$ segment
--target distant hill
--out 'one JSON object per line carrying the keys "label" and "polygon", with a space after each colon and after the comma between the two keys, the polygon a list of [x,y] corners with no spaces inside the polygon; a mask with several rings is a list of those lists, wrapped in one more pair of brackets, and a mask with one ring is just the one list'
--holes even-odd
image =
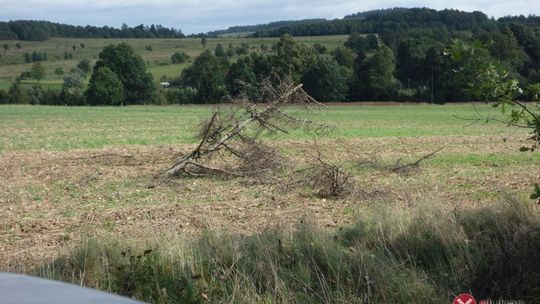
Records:
{"label": "distant hill", "polygon": [[256,37],[278,37],[286,33],[296,36],[313,36],[349,34],[353,32],[366,33],[379,33],[403,32],[415,29],[428,29],[440,31],[469,31],[492,27],[502,23],[518,23],[530,26],[540,26],[540,17],[532,16],[508,16],[496,20],[479,11],[468,12],[451,9],[437,10],[426,8],[407,8],[397,7],[395,8],[373,10],[355,13],[339,19],[308,19],[293,21],[282,21],[265,24],[242,26],[234,26],[224,30],[214,31],[206,33],[210,36],[224,36],[238,33],[247,34],[251,33]]}
{"label": "distant hill", "polygon": [[[384,34],[426,29],[445,32],[450,31],[471,31],[481,29],[492,28],[499,23],[518,23],[528,26],[540,26],[540,17],[532,16],[508,16],[496,20],[479,11],[467,12],[452,9],[438,10],[426,8],[407,8],[398,7],[394,8],[374,10],[355,13],[339,19],[311,19],[279,21],[255,25],[233,26],[223,30],[212,31],[205,34],[194,34],[189,37],[199,37],[203,36],[216,37],[243,37],[247,36],[262,37],[278,37],[286,33],[296,36],[314,36],[350,34],[354,32]],[[181,30],[157,25],[129,27],[125,25],[119,28],[105,26],[101,27],[91,26],[77,26],[44,21],[20,20],[18,21],[0,22],[0,40],[19,40],[42,41],[53,37],[70,38],[180,38],[185,37]]]}
{"label": "distant hill", "polygon": [[24,20],[17,20],[19,21],[0,22],[0,40],[14,40],[43,41],[53,37],[68,38],[176,38],[185,37],[180,29],[167,28],[159,25],[128,27],[125,23],[121,28],[117,28],[105,26],[101,27],[86,25],[88,26],[77,26],[50,22],[48,21]]}
{"label": "distant hill", "polygon": [[277,30],[284,27],[296,26],[301,25],[318,23],[328,21],[325,19],[305,19],[301,20],[281,21],[272,22],[265,24],[252,25],[242,26],[232,26],[227,29],[223,30],[212,31],[207,33],[208,36],[223,36],[228,34],[245,33],[253,33],[263,31]]}

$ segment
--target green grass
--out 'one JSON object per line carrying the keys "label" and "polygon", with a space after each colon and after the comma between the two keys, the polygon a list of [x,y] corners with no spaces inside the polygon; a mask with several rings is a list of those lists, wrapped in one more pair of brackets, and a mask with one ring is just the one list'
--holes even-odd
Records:
{"label": "green grass", "polygon": [[[66,74],[74,67],[80,59],[89,59],[94,63],[99,53],[106,45],[124,42],[132,46],[148,65],[149,70],[157,81],[163,75],[170,77],[177,77],[185,67],[189,65],[204,49],[199,38],[173,39],[87,39],[65,38],[55,38],[45,41],[0,41],[0,45],[6,44],[10,46],[9,50],[1,53],[0,62],[0,89],[7,89],[17,76],[26,71],[30,71],[32,64],[24,63],[24,53],[41,52],[46,52],[49,60],[41,62],[46,70],[46,80],[61,80],[62,76],[54,75],[55,68],[62,67]],[[214,50],[218,43],[227,48],[231,42],[236,48],[242,43],[247,43],[253,51],[260,51],[260,46],[264,44],[270,47],[280,38],[249,38],[230,37],[226,38],[211,38],[207,39],[206,49]],[[316,43],[320,43],[326,46],[329,52],[344,43],[347,39],[347,35],[338,35],[334,36],[308,37],[296,37],[297,40],[311,45]],[[171,65],[171,54],[184,50],[191,57],[188,63],[180,65]],[[63,59],[66,51],[73,55],[73,59]],[[18,42],[22,44],[22,49],[16,49],[15,44]],[[146,46],[152,46],[152,51],[147,51]],[[80,47],[81,42],[85,44],[85,48]],[[76,50],[72,49],[73,44],[77,46]]]}
{"label": "green grass", "polygon": [[249,236],[241,236],[213,231],[188,241],[184,239],[135,243],[117,239],[100,241],[93,239],[84,242],[68,254],[41,268],[37,273],[45,277],[105,290],[153,303],[425,303],[450,303],[457,294],[470,291],[477,299],[519,299],[531,304],[539,302],[540,253],[537,249],[540,244],[540,216],[531,203],[509,199],[487,207],[453,210],[436,201],[417,204],[405,210],[378,207],[366,208],[356,223],[335,231],[323,230],[304,224],[295,231],[268,231]]}
{"label": "green grass", "polygon": [[[165,107],[153,106],[115,107],[61,107],[17,105],[2,105],[0,109],[0,152],[24,150],[60,150],[83,149],[132,145],[154,145],[184,143],[193,143],[193,127],[201,119],[207,117],[212,110],[213,106],[171,106]],[[468,122],[455,117],[473,117],[475,112],[470,104],[439,106],[431,105],[383,106],[330,106],[310,114],[290,108],[290,112],[301,117],[309,117],[319,122],[335,127],[330,137],[337,138],[443,136],[483,135],[508,136],[522,131],[496,123],[478,123],[471,126],[466,126]],[[272,139],[308,139],[310,135],[301,130],[297,130],[286,136],[268,136]],[[480,113],[487,114],[500,115],[498,110],[486,105],[475,106]]]}

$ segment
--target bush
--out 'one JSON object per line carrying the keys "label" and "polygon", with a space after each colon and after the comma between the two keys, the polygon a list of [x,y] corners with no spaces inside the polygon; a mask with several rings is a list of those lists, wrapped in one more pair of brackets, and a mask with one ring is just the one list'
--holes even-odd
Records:
{"label": "bush", "polygon": [[189,57],[186,53],[182,51],[183,52],[178,52],[174,53],[171,57],[171,62],[174,64],[180,64],[186,62],[189,58]]}
{"label": "bush", "polygon": [[63,68],[61,67],[59,67],[55,69],[54,72],[57,75],[64,75],[64,73],[65,73]]}
{"label": "bush", "polygon": [[88,101],[91,105],[120,105],[124,100],[124,87],[118,76],[112,70],[107,67],[100,67],[92,74],[86,94]]}
{"label": "bush", "polygon": [[0,104],[9,104],[9,96],[8,92],[7,92],[4,90],[0,90]]}
{"label": "bush", "polygon": [[157,240],[143,245],[130,244],[125,241],[101,241],[91,240],[84,242],[69,255],[62,257],[40,269],[40,275],[115,292],[149,302],[175,302],[200,303],[207,302],[256,303],[280,302],[309,303],[448,303],[459,293],[469,291],[478,298],[494,298],[521,299],[527,302],[539,301],[540,264],[536,262],[540,257],[540,216],[531,204],[509,200],[487,207],[458,210],[425,204],[419,204],[407,210],[375,207],[364,212],[358,222],[336,231],[321,230],[306,223],[292,233],[281,231],[269,231],[249,236],[239,236],[214,232],[207,232],[191,242],[177,246]]}
{"label": "bush", "polygon": [[189,87],[184,87],[180,88],[171,88],[167,89],[166,94],[166,98],[168,103],[171,104],[187,104],[194,103],[197,101],[197,97],[198,93],[196,89]]}
{"label": "bush", "polygon": [[311,66],[307,70],[302,79],[306,92],[319,101],[343,101],[347,99],[348,83],[352,75],[352,72],[341,66],[337,63],[331,60],[321,57]]}
{"label": "bush", "polygon": [[218,103],[228,93],[226,88],[224,75],[225,67],[228,61],[222,61],[215,56],[209,51],[209,50],[206,50],[194,61],[193,65],[187,68],[182,71],[181,80],[184,85],[191,87],[197,90],[198,93],[197,100],[203,103]]}

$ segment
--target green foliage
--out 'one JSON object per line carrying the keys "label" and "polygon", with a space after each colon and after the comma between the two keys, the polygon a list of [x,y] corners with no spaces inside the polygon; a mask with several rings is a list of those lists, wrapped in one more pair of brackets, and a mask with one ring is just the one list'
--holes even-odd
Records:
{"label": "green foliage", "polygon": [[345,46],[353,50],[357,54],[361,54],[378,48],[378,38],[374,35],[368,35],[365,37],[356,32],[353,32],[345,43]]}
{"label": "green foliage", "polygon": [[535,262],[540,258],[540,235],[534,232],[540,230],[540,218],[537,210],[530,204],[509,199],[507,201],[480,208],[451,209],[427,204],[398,211],[381,207],[366,210],[355,223],[335,231],[323,230],[305,223],[292,233],[274,230],[246,236],[207,232],[186,244],[184,237],[182,246],[157,241],[142,245],[129,244],[124,241],[101,241],[91,240],[84,242],[67,255],[40,269],[39,275],[102,289],[154,303],[202,303],[206,302],[253,303],[284,302],[289,303],[443,303],[450,302],[454,296],[466,290],[478,298],[498,298],[521,299],[532,302],[538,299],[538,282],[540,278],[540,264]]}
{"label": "green foliage", "polygon": [[354,54],[352,50],[348,48],[344,47],[338,47],[333,53],[334,58],[338,64],[339,64],[346,67],[352,67],[354,63]]}
{"label": "green foliage", "polygon": [[75,67],[69,74],[64,77],[61,93],[61,98],[66,105],[83,105],[85,101],[83,93],[85,73],[81,70]]}
{"label": "green foliage", "polygon": [[299,82],[308,66],[310,66],[316,61],[316,54],[314,49],[302,43],[296,42],[289,34],[284,34],[277,44],[276,54],[273,58],[273,64],[277,72],[283,75],[290,75],[295,82]]}
{"label": "green foliage", "polygon": [[229,92],[233,95],[239,94],[242,89],[247,85],[254,89],[257,85],[257,76],[254,70],[254,60],[249,56],[239,58],[236,62],[232,64],[226,76],[226,82]]}
{"label": "green foliage", "polygon": [[91,69],[92,69],[90,60],[86,59],[81,59],[76,66],[76,68],[80,70],[81,73],[82,71],[82,76],[86,77],[90,73]]}
{"label": "green foliage", "polygon": [[529,86],[524,94],[529,96],[536,106],[530,107],[517,98],[525,92],[518,86],[518,81],[512,78],[502,65],[486,56],[484,49],[477,45],[468,45],[459,41],[455,41],[449,49],[449,54],[453,64],[459,63],[460,68],[456,73],[458,83],[464,85],[473,96],[482,97],[487,99],[496,101],[495,106],[500,106],[505,113],[507,107],[511,108],[508,118],[508,124],[521,127],[528,128],[531,130],[532,147],[525,147],[520,150],[525,151],[535,151],[540,146],[540,103],[538,99],[538,85],[534,84]]}
{"label": "green foliage", "polygon": [[202,44],[204,49],[206,49],[207,39],[206,37],[202,37],[201,40],[201,44]]}
{"label": "green foliage", "polygon": [[313,47],[317,53],[318,54],[322,54],[326,53],[327,49],[324,45],[319,43],[315,43],[314,45],[313,43]]}
{"label": "green foliage", "polygon": [[[158,25],[129,27],[124,24],[120,29],[106,26],[102,27],[92,26],[88,25],[84,27],[64,24],[54,23],[46,21],[22,20],[16,20],[7,22],[0,22],[0,29],[6,29],[0,32],[0,39],[38,41],[47,40],[52,37],[81,38],[180,38],[184,37],[183,33],[179,30]],[[81,48],[84,48],[84,44],[80,44]],[[75,44],[71,48],[76,49]]]}
{"label": "green foliage", "polygon": [[45,77],[46,73],[45,67],[41,64],[41,63],[37,62],[33,64],[31,70],[32,77],[38,81],[38,82]]}
{"label": "green foliage", "polygon": [[43,88],[39,85],[34,85],[27,90],[28,99],[30,104],[35,105],[41,104],[44,98]]}
{"label": "green foliage", "polygon": [[348,82],[352,73],[348,70],[335,62],[326,58],[319,57],[314,65],[308,68],[302,79],[306,92],[319,101],[332,101],[337,102],[346,100],[348,88]]}
{"label": "green foliage", "polygon": [[10,100],[9,99],[9,93],[4,90],[0,90],[0,104],[9,104]]}
{"label": "green foliage", "polygon": [[8,90],[9,99],[9,103],[14,104],[23,104],[28,103],[28,97],[27,92],[22,86],[19,79],[17,79]]}
{"label": "green foliage", "polygon": [[92,105],[120,105],[125,99],[124,93],[125,91],[121,79],[110,68],[103,66],[94,70],[94,72],[91,77],[86,95],[88,102]]}
{"label": "green foliage", "polygon": [[61,67],[59,67],[55,69],[54,73],[57,75],[64,75],[64,73],[65,73],[63,68]]}
{"label": "green foliage", "polygon": [[535,184],[534,187],[533,192],[530,196],[531,199],[533,200],[537,200],[540,205],[540,188],[539,184]]}
{"label": "green foliage", "polygon": [[198,95],[198,92],[194,88],[190,87],[182,87],[180,88],[170,88],[166,90],[166,99],[169,104],[185,104],[196,103]]}
{"label": "green foliage", "polygon": [[[136,54],[131,46],[125,43],[115,45],[110,45],[104,48],[99,55],[99,59],[94,66],[94,73],[102,67],[107,67],[118,76],[121,82],[124,90],[123,96],[128,104],[138,104],[147,102],[152,100],[155,89],[152,75],[146,71],[146,66],[140,55]],[[118,94],[110,99],[116,103]]]}
{"label": "green foliage", "polygon": [[200,55],[194,62],[193,65],[183,70],[181,77],[183,84],[191,87],[198,92],[198,101],[205,103],[218,103],[227,94],[225,82],[223,66],[218,58],[212,54],[208,49]]}
{"label": "green foliage", "polygon": [[355,78],[351,93],[352,97],[364,100],[392,100],[396,95],[398,84],[398,80],[394,77],[395,69],[395,58],[391,49],[383,44],[372,56],[364,59],[357,57],[354,70]]}
{"label": "green foliage", "polygon": [[226,56],[225,50],[224,49],[222,45],[220,44],[218,44],[215,49],[214,53],[216,57],[222,57]]}
{"label": "green foliage", "polygon": [[186,62],[189,58],[189,54],[188,56],[184,51],[180,52],[175,52],[171,57],[171,62],[174,64],[178,64]]}

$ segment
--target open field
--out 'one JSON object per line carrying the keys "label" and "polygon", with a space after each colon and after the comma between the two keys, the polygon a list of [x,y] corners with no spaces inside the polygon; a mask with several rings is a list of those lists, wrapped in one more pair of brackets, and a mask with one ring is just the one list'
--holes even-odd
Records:
{"label": "open field", "polygon": [[[24,63],[24,54],[34,52],[47,53],[48,60],[41,62],[46,69],[45,82],[61,86],[63,76],[54,75],[55,69],[61,67],[67,73],[82,59],[89,59],[94,62],[102,48],[110,44],[116,44],[124,42],[132,46],[142,57],[146,61],[149,71],[153,74],[155,81],[159,80],[161,76],[165,75],[171,78],[179,76],[182,70],[192,62],[204,49],[200,39],[194,38],[172,39],[87,39],[65,38],[55,38],[45,41],[0,41],[0,45],[9,44],[9,49],[0,53],[0,89],[7,89],[13,80],[23,72],[30,70],[32,63]],[[206,48],[213,51],[217,44],[222,44],[226,50],[230,42],[234,47],[238,47],[243,43],[247,43],[252,50],[259,50],[263,44],[270,48],[280,38],[208,38]],[[296,37],[297,40],[308,44],[322,43],[330,51],[342,45],[347,39],[347,35],[338,35],[334,36],[306,37]],[[185,64],[171,64],[171,54],[183,51],[190,56],[189,62]],[[64,59],[64,52],[72,53],[72,59]],[[20,43],[23,48],[17,49],[15,43]],[[145,50],[147,46],[152,46],[152,51]],[[33,83],[33,79],[26,82]],[[85,47],[81,48],[82,43]],[[76,49],[72,50],[74,45]]]}
{"label": "open field", "polygon": [[[407,218],[426,206],[446,216],[454,216],[462,209],[492,206],[508,195],[530,203],[531,213],[538,209],[528,198],[533,183],[540,181],[540,153],[519,153],[520,146],[527,145],[527,132],[500,124],[480,122],[472,125],[457,117],[472,117],[476,113],[471,104],[458,105],[330,106],[312,114],[289,109],[295,115],[307,117],[334,127],[333,131],[319,143],[333,161],[340,162],[352,172],[360,190],[371,194],[339,199],[322,199],[306,188],[285,191],[243,179],[193,178],[164,182],[156,177],[171,165],[177,155],[188,152],[194,147],[193,126],[212,111],[210,106],[146,107],[78,107],[0,106],[0,249],[0,270],[35,272],[39,265],[71,249],[87,238],[120,239],[140,244],[151,242],[181,247],[189,235],[197,235],[209,228],[237,235],[250,235],[272,229],[292,230],[306,220],[319,229],[347,227],[361,217],[388,209],[399,224],[401,214]],[[281,151],[299,167],[304,166],[312,154],[311,135],[301,130],[282,137],[268,136],[264,140]],[[443,150],[421,163],[417,170],[404,174],[358,166],[364,160],[377,160],[385,164],[416,159],[439,148]],[[476,105],[477,111],[484,114],[502,115],[488,105]],[[106,288],[96,283],[85,282],[92,287]]]}

